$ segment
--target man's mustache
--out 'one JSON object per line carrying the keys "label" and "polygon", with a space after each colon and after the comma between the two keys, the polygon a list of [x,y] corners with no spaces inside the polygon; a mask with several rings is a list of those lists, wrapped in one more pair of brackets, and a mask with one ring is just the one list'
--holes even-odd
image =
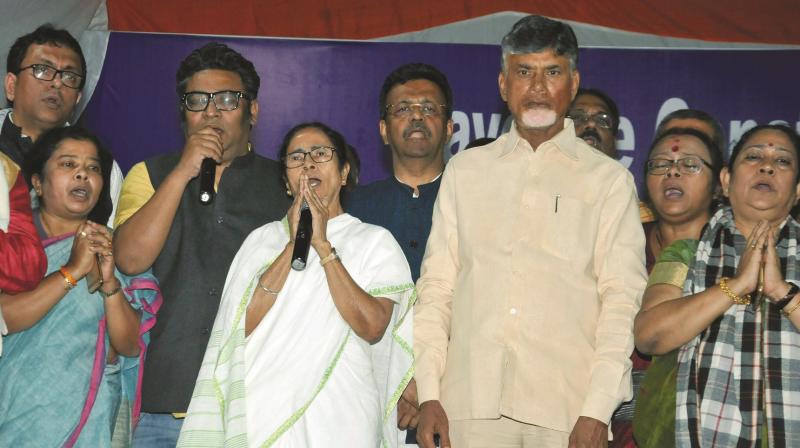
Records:
{"label": "man's mustache", "polygon": [[578,136],[583,139],[584,139],[588,137],[593,137],[597,141],[601,143],[602,139],[596,129],[592,128],[587,128]]}
{"label": "man's mustache", "polygon": [[414,132],[420,131],[424,133],[426,137],[431,138],[431,131],[426,125],[421,122],[415,122],[410,123],[412,124],[404,130],[403,134],[403,138],[407,138]]}

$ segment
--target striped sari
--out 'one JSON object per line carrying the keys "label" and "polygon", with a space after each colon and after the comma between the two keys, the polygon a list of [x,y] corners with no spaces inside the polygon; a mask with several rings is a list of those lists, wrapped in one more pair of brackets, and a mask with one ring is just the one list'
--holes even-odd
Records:
{"label": "striped sari", "polygon": [[318,255],[312,249],[305,271],[291,271],[272,308],[248,337],[244,335],[245,311],[260,277],[287,244],[289,237],[286,221],[267,224],[251,233],[236,256],[229,272],[221,304],[178,443],[178,447],[241,447],[245,446],[284,447],[314,446],[358,448],[396,447],[400,434],[396,425],[396,402],[413,374],[412,317],[408,312],[415,298],[409,267],[398,244],[385,229],[363,223],[344,213],[330,220],[326,232],[351,277],[363,289],[374,296],[387,298],[395,302],[392,318],[380,342],[370,345],[355,334],[334,305]]}

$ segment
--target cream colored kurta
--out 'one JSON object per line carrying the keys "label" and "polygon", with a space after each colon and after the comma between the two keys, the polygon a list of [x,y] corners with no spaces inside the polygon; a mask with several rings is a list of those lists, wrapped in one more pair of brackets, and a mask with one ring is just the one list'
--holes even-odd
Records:
{"label": "cream colored kurta", "polygon": [[633,348],[632,326],[646,282],[644,258],[645,241],[640,221],[633,177],[623,166],[576,138],[572,121],[566,118],[564,130],[534,150],[514,129],[488,145],[458,154],[448,163],[434,210],[432,230],[418,283],[419,300],[415,308],[415,331],[416,375],[420,401],[441,400],[450,420],[508,417],[559,431],[570,431],[578,417],[584,415],[607,423],[617,405],[631,397],[629,356]]}

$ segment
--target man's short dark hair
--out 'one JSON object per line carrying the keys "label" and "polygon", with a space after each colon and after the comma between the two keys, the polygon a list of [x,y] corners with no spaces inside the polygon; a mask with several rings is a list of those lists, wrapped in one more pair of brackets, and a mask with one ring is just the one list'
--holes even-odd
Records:
{"label": "man's short dark hair", "polygon": [[606,106],[613,120],[613,125],[611,130],[614,135],[618,132],[620,121],[620,117],[618,107],[613,99],[601,90],[594,88],[579,88],[574,101],[578,99],[581,95],[590,95],[599,98]]}
{"label": "man's short dark hair", "polygon": [[244,88],[250,99],[257,98],[260,86],[260,78],[252,62],[245,58],[239,53],[224,44],[216,42],[211,42],[191,52],[181,63],[176,74],[177,85],[176,90],[180,98],[185,92],[186,86],[193,75],[203,70],[214,69],[229,71],[238,74],[242,81]]}
{"label": "man's short dark hair", "polygon": [[[81,66],[81,75],[83,76],[80,87],[82,89],[84,85],[86,77],[86,61],[81,48],[78,42],[67,30],[54,28],[52,24],[43,24],[31,33],[19,37],[10,48],[7,58],[7,72],[17,75],[20,71],[21,65],[31,45],[51,45],[71,49],[78,55]],[[13,102],[9,101],[9,104],[13,106]]]}
{"label": "man's short dark hair", "polygon": [[508,34],[504,36],[501,42],[502,53],[501,60],[501,67],[505,73],[507,54],[520,54],[537,53],[551,48],[559,56],[565,56],[569,60],[572,71],[576,68],[578,60],[578,44],[577,39],[571,27],[565,23],[536,15],[530,15],[521,19],[514,24]]}
{"label": "man's short dark hair", "polygon": [[[238,74],[242,81],[243,87],[247,95],[247,100],[251,101],[257,98],[260,86],[260,78],[252,62],[245,58],[239,53],[224,44],[216,42],[211,42],[191,52],[181,63],[176,74],[179,117],[182,123],[185,123],[185,107],[181,98],[186,91],[186,86],[193,75],[204,70],[215,69],[228,71]],[[243,107],[243,118],[247,119],[250,115],[250,107]]]}
{"label": "man's short dark hair", "polygon": [[381,90],[379,100],[380,116],[382,120],[386,118],[387,114],[386,108],[387,104],[386,101],[390,90],[397,85],[404,84],[410,81],[422,79],[427,80],[437,85],[444,97],[446,109],[446,115],[449,120],[452,115],[453,98],[452,91],[446,76],[434,66],[423,63],[409,63],[401,66],[392,71],[387,77],[384,82]]}
{"label": "man's short dark hair", "polygon": [[713,131],[714,135],[709,136],[723,153],[727,153],[728,146],[722,126],[715,118],[706,112],[695,109],[681,109],[672,112],[665,116],[658,125],[655,132],[656,136],[664,133],[667,125],[670,121],[678,119],[695,119],[708,124]]}

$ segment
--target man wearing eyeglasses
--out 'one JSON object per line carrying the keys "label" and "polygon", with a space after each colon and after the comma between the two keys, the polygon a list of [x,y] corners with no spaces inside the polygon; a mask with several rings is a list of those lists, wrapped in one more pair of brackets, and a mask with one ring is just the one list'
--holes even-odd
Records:
{"label": "man wearing eyeglasses", "polygon": [[[32,32],[17,39],[9,51],[4,88],[10,107],[0,111],[0,150],[19,166],[23,168],[25,156],[35,141],[46,131],[67,125],[81,96],[81,92],[85,82],[86,62],[78,42],[66,30],[56,29],[50,25],[43,25]],[[121,185],[122,174],[115,160],[111,175],[111,195],[115,210]],[[112,225],[113,211],[108,224]]]}
{"label": "man wearing eyeglasses", "polygon": [[444,169],[444,149],[453,132],[452,109],[452,92],[446,76],[433,66],[421,63],[410,63],[398,67],[387,76],[382,87],[379,100],[379,131],[383,141],[391,153],[393,176],[356,189],[347,201],[347,212],[367,222],[387,228],[399,242],[410,265],[413,279],[417,281],[421,262],[430,229],[433,204],[439,189],[441,175]]}
{"label": "man wearing eyeglasses", "polygon": [[[408,261],[414,282],[419,278],[420,266],[430,232],[433,207],[440,185],[441,175],[444,169],[444,150],[453,132],[452,109],[452,92],[446,76],[434,66],[422,63],[409,63],[396,68],[385,79],[379,96],[379,131],[384,143],[391,152],[393,176],[358,188],[352,192],[346,204],[347,212],[365,222],[387,228],[398,241]],[[398,402],[398,425],[401,430],[409,429],[405,442],[415,445],[418,408],[415,383],[412,381]]]}
{"label": "man wearing eyeglasses", "polygon": [[[118,267],[125,273],[136,274],[151,267],[159,281],[164,300],[152,332],[144,369],[141,406],[142,416],[134,436],[134,447],[175,447],[219,304],[228,268],[246,236],[256,227],[283,218],[290,202],[281,187],[279,164],[256,154],[249,143],[251,130],[259,116],[258,94],[260,79],[252,63],[224,44],[210,43],[194,51],[181,63],[176,76],[177,101],[186,139],[182,151],[157,156],[135,165],[126,177],[121,196],[114,242]],[[210,204],[201,204],[199,175],[203,160],[209,158],[216,162],[215,195]]]}
{"label": "man wearing eyeglasses", "polygon": [[619,125],[619,113],[616,103],[604,92],[598,89],[588,89],[580,88],[572,104],[567,116],[573,120],[576,135],[581,138],[587,143],[612,158],[617,159],[616,139]]}

